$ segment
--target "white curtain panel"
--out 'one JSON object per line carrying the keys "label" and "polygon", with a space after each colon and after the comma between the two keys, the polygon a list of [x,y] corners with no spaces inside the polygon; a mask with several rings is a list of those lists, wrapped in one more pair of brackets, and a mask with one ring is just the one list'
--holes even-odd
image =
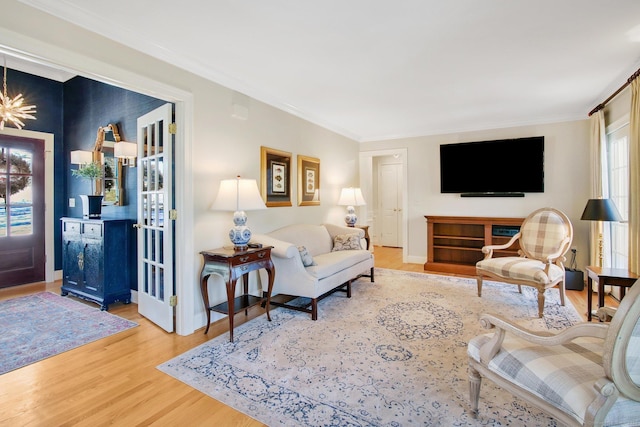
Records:
{"label": "white curtain panel", "polygon": [[[591,198],[597,198],[604,197],[603,190],[607,188],[608,176],[606,172],[606,137],[604,117],[604,109],[600,110],[592,114],[590,119],[591,131],[590,135],[591,171]],[[598,245],[600,236],[604,230],[600,221],[590,221],[589,252],[589,265],[596,266],[600,266]]]}

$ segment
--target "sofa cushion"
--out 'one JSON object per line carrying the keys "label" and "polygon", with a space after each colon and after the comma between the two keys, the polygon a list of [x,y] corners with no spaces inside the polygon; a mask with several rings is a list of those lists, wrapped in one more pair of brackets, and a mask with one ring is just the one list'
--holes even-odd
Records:
{"label": "sofa cushion", "polygon": [[308,251],[305,246],[298,246],[297,248],[299,252],[303,265],[306,267],[310,266],[315,265],[315,263],[312,256],[308,253]]}
{"label": "sofa cushion", "polygon": [[[540,346],[507,334],[499,353],[488,363],[488,368],[545,401],[562,408],[582,424],[589,404],[593,401],[597,394],[592,385],[598,378],[605,377],[604,369],[602,365],[602,340],[594,338],[578,338],[569,344],[553,346]],[[480,349],[493,335],[487,334],[473,338],[468,344],[468,355],[477,361],[480,361]]]}
{"label": "sofa cushion", "polygon": [[358,263],[366,260],[372,258],[372,254],[368,251],[364,250],[352,250],[348,251],[339,251],[322,254],[314,257],[316,265],[305,268],[307,272],[314,277],[320,280],[330,276],[336,273],[349,268]]}
{"label": "sofa cushion", "polygon": [[334,236],[333,245],[332,251],[354,250],[358,250],[362,249],[360,241],[360,236],[357,234],[342,234]]}
{"label": "sofa cushion", "polygon": [[280,240],[291,243],[296,246],[305,246],[307,250],[312,257],[325,253],[330,252],[333,246],[332,238],[325,227],[321,225],[298,224],[284,227],[270,232],[269,235]]}
{"label": "sofa cushion", "polygon": [[497,275],[501,277],[526,280],[545,285],[554,282],[562,277],[564,273],[563,269],[556,264],[552,264],[549,269],[549,276],[545,272],[545,264],[540,261],[522,257],[499,257],[478,261],[475,266],[480,269]]}

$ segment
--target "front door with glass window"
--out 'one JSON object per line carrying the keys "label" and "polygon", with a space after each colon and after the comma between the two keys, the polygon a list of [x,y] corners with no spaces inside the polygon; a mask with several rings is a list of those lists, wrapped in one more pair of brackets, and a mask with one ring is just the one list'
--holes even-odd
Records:
{"label": "front door with glass window", "polygon": [[44,181],[44,140],[0,135],[0,288],[45,280],[45,238],[44,215],[45,208]]}

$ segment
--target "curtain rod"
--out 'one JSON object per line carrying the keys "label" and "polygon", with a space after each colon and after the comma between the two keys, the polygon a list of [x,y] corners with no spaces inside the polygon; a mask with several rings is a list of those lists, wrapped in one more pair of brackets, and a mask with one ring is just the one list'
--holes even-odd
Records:
{"label": "curtain rod", "polygon": [[640,69],[639,69],[629,77],[626,82],[611,95],[605,100],[588,113],[588,117],[600,110],[604,108],[606,104],[614,98],[623,90],[630,84],[631,84],[634,79],[640,76]]}

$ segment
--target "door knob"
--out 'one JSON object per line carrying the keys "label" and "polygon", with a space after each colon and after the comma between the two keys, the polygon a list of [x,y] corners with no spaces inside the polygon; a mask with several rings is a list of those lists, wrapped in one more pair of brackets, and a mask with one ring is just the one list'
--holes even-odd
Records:
{"label": "door knob", "polygon": [[142,224],[136,223],[132,225],[134,228],[141,228],[142,226]]}

